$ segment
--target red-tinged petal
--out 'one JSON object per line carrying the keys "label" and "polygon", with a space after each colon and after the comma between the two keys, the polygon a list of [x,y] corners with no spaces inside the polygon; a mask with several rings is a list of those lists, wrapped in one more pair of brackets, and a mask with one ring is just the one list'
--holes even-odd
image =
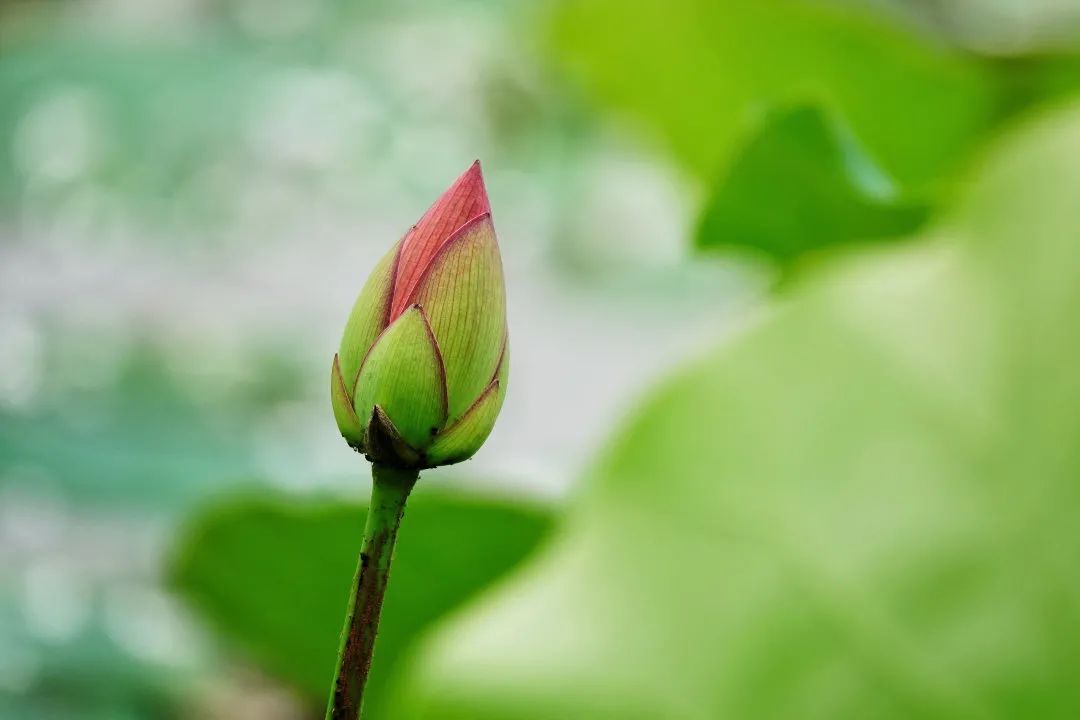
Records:
{"label": "red-tinged petal", "polygon": [[405,236],[402,242],[401,254],[397,267],[390,319],[395,319],[407,308],[419,282],[432,260],[451,236],[469,221],[485,213],[491,212],[479,162],[475,161],[434,204]]}
{"label": "red-tinged petal", "polygon": [[413,301],[424,307],[442,355],[448,393],[449,422],[453,422],[468,409],[491,381],[497,368],[506,331],[505,296],[502,268],[494,229],[489,215],[485,214],[469,223],[446,243],[419,284]]}

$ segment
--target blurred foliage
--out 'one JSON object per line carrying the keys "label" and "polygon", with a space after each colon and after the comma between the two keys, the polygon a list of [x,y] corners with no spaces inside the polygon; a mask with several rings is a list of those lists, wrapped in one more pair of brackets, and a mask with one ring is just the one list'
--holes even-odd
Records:
{"label": "blurred foliage", "polygon": [[[593,99],[634,119],[646,134],[656,134],[683,166],[711,187],[699,226],[698,247],[748,249],[771,259],[785,272],[806,253],[854,241],[906,235],[929,215],[922,207],[948,203],[953,182],[989,130],[1020,110],[1080,89],[1075,57],[1047,55],[996,60],[946,47],[857,8],[797,0],[730,1],[684,0],[660,4],[642,0],[562,0],[552,18],[551,45],[555,60]],[[875,169],[877,192],[858,181],[852,162]],[[834,122],[824,127],[808,113],[814,108]],[[791,106],[805,106],[804,114],[785,115]]]}
{"label": "blurred foliage", "polygon": [[1080,107],[1031,124],[996,151],[946,223],[920,243],[850,258],[799,292],[758,328],[680,374],[651,396],[601,457],[576,508],[549,550],[501,591],[434,637],[398,697],[404,718],[525,720],[558,717],[619,718],[1074,718],[1080,711],[1075,669],[1080,658],[1080,530],[1075,522],[1080,470],[1080,282],[1080,164]]}
{"label": "blurred foliage", "polygon": [[699,248],[755,249],[789,267],[796,260],[824,246],[906,234],[916,229],[927,218],[928,208],[918,202],[899,199],[889,180],[873,165],[850,135],[814,107],[800,107],[771,114],[758,133],[740,150],[724,180],[716,185],[707,203],[696,238]]}
{"label": "blurred foliage", "polygon": [[[263,498],[230,501],[204,508],[187,523],[171,568],[172,584],[226,637],[261,663],[264,667],[299,690],[313,707],[321,708],[331,684],[345,606],[362,538],[365,509],[354,504]],[[476,498],[430,495],[420,492],[409,503],[380,626],[376,656],[365,700],[365,718],[398,717],[383,705],[386,681],[419,635],[498,579],[530,553],[550,527],[550,514],[541,508]]]}
{"label": "blurred foliage", "polygon": [[594,97],[649,123],[688,169],[708,181],[733,157],[756,114],[794,103],[815,103],[845,119],[887,173],[905,188],[933,183],[973,142],[994,116],[997,100],[992,80],[978,63],[851,9],[791,0],[734,1],[690,0],[659,4],[643,0],[562,0],[553,21],[552,44],[558,60]]}

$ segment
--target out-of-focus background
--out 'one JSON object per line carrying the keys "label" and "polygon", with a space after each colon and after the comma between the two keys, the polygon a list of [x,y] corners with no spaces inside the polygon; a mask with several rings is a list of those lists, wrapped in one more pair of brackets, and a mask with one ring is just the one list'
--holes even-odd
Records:
{"label": "out-of-focus background", "polygon": [[668,0],[304,0],[7,0],[0,3],[0,719],[297,719],[321,717],[370,482],[365,464],[338,436],[327,401],[327,371],[347,313],[372,264],[475,157],[482,160],[506,269],[514,363],[507,402],[494,434],[472,462],[425,473],[403,529],[365,719],[1031,718],[1080,716],[1080,523],[1080,104],[1080,4],[1062,0]]}

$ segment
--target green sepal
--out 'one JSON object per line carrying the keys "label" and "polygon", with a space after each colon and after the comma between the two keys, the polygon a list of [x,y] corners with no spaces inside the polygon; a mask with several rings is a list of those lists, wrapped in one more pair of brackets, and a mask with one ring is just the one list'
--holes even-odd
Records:
{"label": "green sepal", "polygon": [[504,348],[497,375],[477,400],[456,423],[449,426],[438,435],[426,453],[429,466],[447,465],[467,460],[477,452],[491,433],[505,397],[509,362],[508,348]]}
{"label": "green sepal", "polygon": [[355,412],[352,400],[345,386],[340,367],[339,356],[335,354],[332,365],[331,378],[331,397],[334,415],[339,430],[350,446],[359,450],[363,450],[364,429]]}
{"label": "green sepal", "polygon": [[358,417],[370,418],[376,406],[380,407],[405,442],[418,451],[424,450],[447,421],[447,401],[442,358],[421,306],[413,305],[386,329],[375,343],[360,369],[354,400],[354,408]]}
{"label": "green sepal", "polygon": [[396,427],[379,405],[375,405],[368,423],[365,438],[366,457],[371,462],[394,468],[413,468],[421,466],[421,454],[404,441]]}
{"label": "green sepal", "polygon": [[444,361],[448,399],[448,418],[451,423],[460,418],[486,389],[495,374],[506,330],[504,279],[495,232],[489,214],[484,214],[469,222],[449,239],[434,259],[415,296],[415,301],[425,308]]}
{"label": "green sepal", "polygon": [[[346,389],[351,393],[355,392],[355,384],[360,366],[379,334],[388,324],[394,272],[400,245],[400,241],[383,257],[372,271],[354,304],[345,327],[339,350],[341,375]],[[367,419],[362,413],[359,417]]]}

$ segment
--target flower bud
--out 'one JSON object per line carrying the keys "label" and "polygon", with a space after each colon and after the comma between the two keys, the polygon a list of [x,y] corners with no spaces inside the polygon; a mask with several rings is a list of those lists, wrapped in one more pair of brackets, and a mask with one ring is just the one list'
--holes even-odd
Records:
{"label": "flower bud", "polygon": [[480,167],[478,160],[452,185],[374,268],[354,305],[332,366],[331,395],[334,414],[341,433],[348,443],[374,462],[402,467],[433,467],[467,460],[480,448],[492,429],[505,395],[508,361],[505,292],[501,260]]}

